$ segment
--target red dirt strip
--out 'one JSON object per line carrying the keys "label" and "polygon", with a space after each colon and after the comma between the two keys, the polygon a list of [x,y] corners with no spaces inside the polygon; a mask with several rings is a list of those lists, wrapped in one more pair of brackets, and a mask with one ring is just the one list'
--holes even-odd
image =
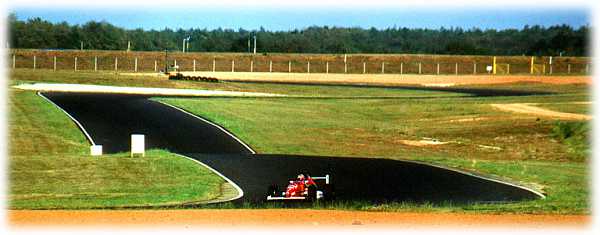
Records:
{"label": "red dirt strip", "polygon": [[432,212],[376,212],[333,210],[295,209],[191,209],[189,210],[9,210],[7,216],[11,227],[49,227],[114,226],[114,228],[133,227],[142,227],[150,225],[176,227],[221,228],[244,227],[271,228],[295,226],[300,227],[344,227],[361,226],[375,228],[443,228],[462,227],[485,228],[510,228],[514,226],[521,228],[547,229],[551,227],[572,228],[587,228],[591,223],[591,215],[520,214],[487,214]]}

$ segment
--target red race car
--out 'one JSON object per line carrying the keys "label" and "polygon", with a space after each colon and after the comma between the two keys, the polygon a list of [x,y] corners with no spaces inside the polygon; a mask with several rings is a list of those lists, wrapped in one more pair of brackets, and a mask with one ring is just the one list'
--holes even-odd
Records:
{"label": "red race car", "polygon": [[[271,186],[268,191],[268,194],[266,199],[267,201],[288,200],[311,201],[319,200],[325,198],[330,198],[331,190],[331,186],[330,182],[329,175],[326,175],[322,177],[312,177],[307,174],[299,174],[296,179],[290,180],[288,185],[285,191],[280,191],[276,185]],[[324,182],[320,182],[317,184],[316,180],[324,180]]]}

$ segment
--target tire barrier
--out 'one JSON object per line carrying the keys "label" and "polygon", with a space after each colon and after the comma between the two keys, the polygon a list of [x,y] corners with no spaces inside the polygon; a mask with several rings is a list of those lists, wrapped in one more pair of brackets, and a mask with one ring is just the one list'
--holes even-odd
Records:
{"label": "tire barrier", "polygon": [[175,73],[177,74],[169,74],[169,80],[176,80],[193,81],[212,82],[219,82],[219,80],[218,79],[213,77],[195,76],[184,76],[184,75],[180,73]]}

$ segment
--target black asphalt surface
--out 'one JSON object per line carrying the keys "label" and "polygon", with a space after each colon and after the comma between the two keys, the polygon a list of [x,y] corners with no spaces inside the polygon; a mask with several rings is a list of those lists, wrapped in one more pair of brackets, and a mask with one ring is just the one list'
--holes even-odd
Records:
{"label": "black asphalt surface", "polygon": [[42,93],[80,122],[97,145],[102,145],[104,153],[128,152],[130,148],[130,134],[145,134],[146,149],[155,148],[160,148],[179,153],[192,153],[247,154],[251,153],[248,149],[216,127],[187,114],[157,102],[149,100],[147,96],[133,95],[100,94],[80,93],[54,93]]}
{"label": "black asphalt surface", "polygon": [[245,194],[239,201],[263,201],[269,186],[275,184],[284,189],[288,179],[292,178],[301,171],[306,171],[315,176],[330,175],[337,200],[361,200],[379,202],[389,201],[436,202],[493,202],[527,200],[538,198],[536,194],[524,189],[441,168],[416,163],[384,159],[337,157],[298,156],[254,154],[240,143],[216,127],[171,107],[149,100],[147,96],[130,95],[66,93],[42,93],[48,98],[58,105],[79,121],[91,136],[95,143],[103,146],[105,153],[128,152],[131,133],[146,134],[146,148],[161,148],[197,159],[217,170],[237,184]]}

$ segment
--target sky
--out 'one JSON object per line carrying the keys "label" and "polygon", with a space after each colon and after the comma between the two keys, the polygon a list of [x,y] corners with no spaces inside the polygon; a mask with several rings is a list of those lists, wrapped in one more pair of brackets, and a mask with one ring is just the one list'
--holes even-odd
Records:
{"label": "sky", "polygon": [[448,28],[453,27],[491,29],[522,28],[526,25],[535,25],[550,26],[560,24],[565,24],[577,27],[590,24],[591,11],[584,7],[545,7],[527,6],[517,7],[503,6],[447,7],[434,8],[422,5],[410,6],[340,7],[336,8],[307,6],[283,7],[227,6],[162,7],[158,6],[126,7],[109,6],[99,7],[76,7],[72,6],[42,7],[29,5],[8,8],[9,12],[15,13],[20,20],[38,17],[55,23],[65,21],[71,24],[83,24],[89,21],[105,21],[124,28],[162,29],[166,27],[173,29],[205,28],[210,29],[221,28],[254,30],[261,27],[274,31],[300,29],[311,26],[335,26],[385,29],[391,27],[425,28],[436,29],[442,27]]}

